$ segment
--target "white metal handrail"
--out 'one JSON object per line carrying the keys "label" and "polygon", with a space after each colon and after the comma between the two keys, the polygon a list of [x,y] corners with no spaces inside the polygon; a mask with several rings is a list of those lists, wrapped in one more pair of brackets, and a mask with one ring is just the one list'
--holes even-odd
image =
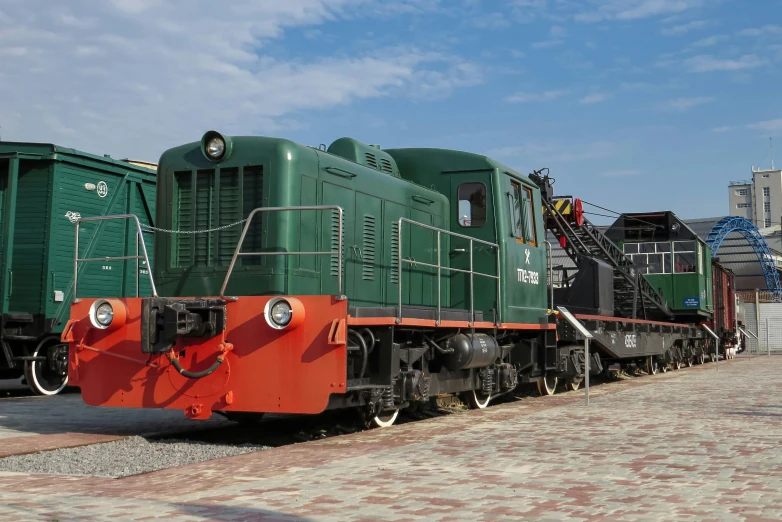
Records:
{"label": "white metal handrail", "polygon": [[[116,215],[89,217],[85,218],[80,216],[75,222],[75,248],[74,259],[73,298],[74,302],[78,301],[77,285],[78,283],[78,267],[79,263],[135,259],[136,261],[136,297],[139,297],[140,290],[139,285],[139,260],[143,259],[146,265],[152,293],[154,297],[158,296],[147,251],[142,232],[141,225],[137,216],[132,214],[126,214],[122,215]],[[136,256],[110,256],[90,258],[79,258],[79,231],[81,222],[100,221],[107,221],[110,220],[133,220],[136,226]],[[139,243],[141,246],[141,254],[139,254]]]}
{"label": "white metal handrail", "polygon": [[[497,325],[501,325],[501,281],[500,254],[499,245],[414,221],[403,217],[398,220],[398,266],[399,278],[397,324],[402,322],[402,312],[403,262],[413,265],[425,266],[437,269],[437,284],[438,292],[436,325],[441,324],[441,271],[444,269],[449,271],[470,274],[470,318],[469,325],[474,326],[474,276],[476,275],[497,280]],[[437,233],[437,265],[403,258],[402,226],[405,222]],[[441,234],[464,239],[469,241],[470,251],[470,270],[465,270],[442,266],[441,261]],[[473,260],[473,243],[479,243],[494,248],[497,253],[497,276],[474,271]]]}
{"label": "white metal handrail", "polygon": [[[224,299],[228,283],[236,262],[239,256],[273,256],[280,255],[284,256],[299,255],[337,255],[338,261],[337,281],[338,289],[338,293],[341,299],[343,294],[342,281],[343,259],[342,251],[343,249],[343,210],[340,206],[328,205],[326,206],[302,206],[280,207],[263,207],[254,209],[249,215],[247,219],[236,247],[220,291],[220,297]],[[315,211],[318,210],[328,210],[337,211],[339,216],[338,233],[338,245],[336,250],[309,252],[241,252],[242,246],[252,221],[256,214],[261,212],[288,211]]]}

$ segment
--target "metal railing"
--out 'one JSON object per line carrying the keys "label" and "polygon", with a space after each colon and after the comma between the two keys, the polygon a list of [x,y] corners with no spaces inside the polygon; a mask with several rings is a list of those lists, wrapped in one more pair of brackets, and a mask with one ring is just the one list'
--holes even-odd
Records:
{"label": "metal railing", "polygon": [[[402,323],[403,263],[428,267],[437,269],[437,315],[436,324],[441,325],[441,273],[443,269],[449,271],[470,274],[470,326],[474,325],[474,276],[476,275],[497,280],[497,326],[501,325],[501,272],[499,244],[489,242],[452,232],[414,221],[407,218],[399,218],[398,223],[398,266],[399,278],[397,323]],[[412,259],[404,259],[403,253],[402,226],[405,222],[437,233],[437,264],[426,263]],[[470,254],[469,259],[470,270],[466,270],[443,266],[441,262],[441,234],[464,239],[469,241]],[[474,271],[473,243],[479,243],[495,249],[497,253],[496,262],[497,276]]]}
{"label": "metal railing", "polygon": [[[146,247],[143,237],[141,225],[136,215],[128,214],[123,215],[116,215],[89,217],[85,218],[81,217],[75,221],[75,243],[73,289],[73,298],[74,302],[78,302],[78,269],[79,263],[102,261],[127,260],[132,259],[136,259],[136,297],[139,297],[140,290],[139,283],[139,262],[142,258],[145,262],[152,293],[154,297],[158,296]],[[82,222],[99,221],[107,221],[110,220],[133,220],[136,226],[136,256],[109,256],[90,258],[79,258],[79,237],[80,225]],[[139,252],[139,243],[141,246],[141,255]]]}
{"label": "metal railing", "polygon": [[[278,256],[307,255],[337,255],[338,260],[337,279],[338,293],[340,299],[344,299],[342,283],[343,259],[342,251],[343,249],[343,209],[338,206],[328,205],[326,206],[271,207],[256,208],[249,214],[233,255],[220,291],[220,297],[224,299],[227,286],[237,260],[241,256]],[[316,211],[318,210],[330,210],[338,212],[339,219],[337,237],[338,246],[336,250],[309,252],[240,252],[247,233],[255,215],[260,212],[303,211]]]}

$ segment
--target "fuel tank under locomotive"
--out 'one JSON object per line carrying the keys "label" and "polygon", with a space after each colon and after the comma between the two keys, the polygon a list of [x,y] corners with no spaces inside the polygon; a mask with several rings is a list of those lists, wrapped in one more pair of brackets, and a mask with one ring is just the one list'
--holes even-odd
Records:
{"label": "fuel tank under locomotive", "polygon": [[464,334],[460,333],[453,336],[448,339],[444,347],[447,352],[444,357],[444,363],[447,368],[451,370],[459,370],[485,367],[494,363],[501,355],[501,349],[494,338],[486,334],[478,333]]}

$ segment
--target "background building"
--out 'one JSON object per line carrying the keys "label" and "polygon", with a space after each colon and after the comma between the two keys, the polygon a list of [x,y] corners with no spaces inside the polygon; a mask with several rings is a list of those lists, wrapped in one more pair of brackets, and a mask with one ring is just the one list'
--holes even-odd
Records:
{"label": "background building", "polygon": [[[752,180],[733,181],[729,183],[729,215],[743,217],[753,222],[765,237],[764,229],[774,226],[779,227],[782,221],[782,170],[773,168],[773,163],[772,168],[767,170],[763,170],[752,168]],[[775,248],[779,248],[779,245],[770,245]]]}

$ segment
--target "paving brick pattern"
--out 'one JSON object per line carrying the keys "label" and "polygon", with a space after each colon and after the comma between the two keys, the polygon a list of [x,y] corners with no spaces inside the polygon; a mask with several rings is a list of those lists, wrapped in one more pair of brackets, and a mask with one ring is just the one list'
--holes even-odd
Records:
{"label": "paving brick pattern", "polygon": [[476,411],[154,472],[121,479],[0,473],[0,520],[168,520],[172,521],[235,520],[580,520],[769,521],[782,519],[782,357],[773,356],[708,365],[596,387],[589,410],[583,407],[583,391],[524,400]]}

